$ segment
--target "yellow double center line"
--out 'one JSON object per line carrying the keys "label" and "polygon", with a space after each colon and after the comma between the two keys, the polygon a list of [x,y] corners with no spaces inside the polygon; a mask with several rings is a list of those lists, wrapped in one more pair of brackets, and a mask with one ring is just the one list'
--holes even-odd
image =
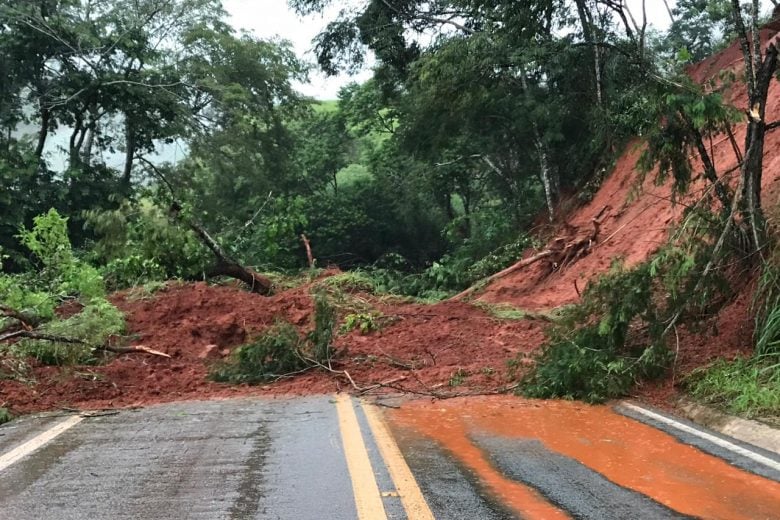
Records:
{"label": "yellow double center line", "polygon": [[[357,512],[359,520],[387,520],[386,514],[375,476],[355,412],[351,398],[345,394],[338,394],[336,398],[336,406],[338,414],[344,452],[351,479]],[[368,423],[388,471],[399,495],[409,520],[435,520],[412,473],[386,427],[382,418],[371,405],[363,407]]]}

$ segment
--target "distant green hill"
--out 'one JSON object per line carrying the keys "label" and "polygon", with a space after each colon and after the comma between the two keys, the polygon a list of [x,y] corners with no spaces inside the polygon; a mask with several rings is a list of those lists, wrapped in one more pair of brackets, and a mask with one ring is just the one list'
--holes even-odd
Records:
{"label": "distant green hill", "polygon": [[323,112],[327,113],[328,112],[335,112],[338,108],[338,100],[321,100],[316,102],[313,106],[315,111],[319,113]]}

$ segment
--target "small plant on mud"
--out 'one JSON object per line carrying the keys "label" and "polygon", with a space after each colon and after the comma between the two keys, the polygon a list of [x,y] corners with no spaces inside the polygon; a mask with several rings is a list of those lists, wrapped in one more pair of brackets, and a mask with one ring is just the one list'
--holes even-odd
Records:
{"label": "small plant on mud", "polygon": [[210,372],[210,378],[216,381],[235,384],[246,383],[252,384],[268,381],[289,373],[304,369],[308,365],[304,357],[305,343],[292,324],[285,322],[278,322],[253,341],[241,346],[235,350],[228,361],[215,365]]}
{"label": "small plant on mud", "polygon": [[327,364],[332,357],[332,344],[337,318],[335,309],[324,292],[317,292],[313,297],[315,305],[314,324],[314,330],[309,334],[308,338],[312,345],[313,349],[312,353],[314,361],[318,363]]}
{"label": "small plant on mud", "polygon": [[462,385],[470,374],[469,372],[462,368],[458,368],[455,372],[453,372],[448,382],[449,386],[454,387]]}
{"label": "small plant on mud", "polygon": [[348,333],[354,330],[358,330],[362,336],[381,329],[378,320],[381,316],[379,313],[352,313],[346,315],[343,323],[340,329],[341,333]]}

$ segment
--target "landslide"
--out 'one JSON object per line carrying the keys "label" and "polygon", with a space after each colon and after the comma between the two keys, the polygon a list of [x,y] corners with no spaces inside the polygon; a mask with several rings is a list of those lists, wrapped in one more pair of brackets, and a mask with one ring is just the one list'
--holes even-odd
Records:
{"label": "landslide", "polygon": [[[600,220],[598,235],[586,252],[551,273],[546,262],[537,262],[498,279],[474,295],[476,301],[449,301],[430,306],[360,293],[351,295],[389,318],[383,329],[363,335],[356,331],[336,336],[333,372],[316,369],[268,384],[256,386],[218,384],[207,379],[208,368],[279,320],[290,321],[304,334],[313,328],[312,291],[322,278],[265,298],[234,287],[199,283],[172,283],[153,295],[140,297],[128,291],[114,295],[113,302],[126,314],[131,342],[169,354],[171,358],[133,354],[117,355],[101,365],[64,368],[34,365],[28,381],[0,380],[0,400],[17,413],[60,408],[88,409],[131,406],[185,399],[224,398],[240,395],[272,394],[276,395],[339,391],[405,391],[432,395],[507,390],[516,366],[506,362],[538,348],[544,339],[545,312],[576,301],[589,280],[607,271],[618,258],[630,266],[643,261],[658,249],[682,214],[683,204],[672,204],[669,185],[655,185],[652,171],[638,187],[637,160],[641,151],[640,141],[630,142],[590,202],[570,212],[561,231],[570,236],[593,231],[593,218]],[[637,390],[644,396],[660,403],[673,395],[676,378],[717,356],[732,356],[751,349],[752,318],[749,311],[752,286],[747,286],[715,319],[709,333],[681,331],[673,373],[666,380]],[[763,191],[770,220],[780,191],[780,131],[767,134]],[[742,55],[737,43],[690,69],[690,76],[701,83],[724,71],[741,72]],[[731,168],[737,162],[726,138],[712,142],[714,161],[721,172]],[[497,318],[489,311],[494,304],[508,304],[533,313],[528,319],[510,320]],[[775,80],[771,86],[767,109],[767,121],[780,120],[779,85]],[[745,108],[745,88],[737,83],[728,92],[736,107]],[[690,196],[694,200],[706,186],[697,181]],[[736,127],[737,141],[744,140],[745,126]],[[774,29],[762,31],[763,42],[776,34]],[[338,275],[337,271],[328,271],[322,277]],[[527,251],[526,259],[539,252]]]}

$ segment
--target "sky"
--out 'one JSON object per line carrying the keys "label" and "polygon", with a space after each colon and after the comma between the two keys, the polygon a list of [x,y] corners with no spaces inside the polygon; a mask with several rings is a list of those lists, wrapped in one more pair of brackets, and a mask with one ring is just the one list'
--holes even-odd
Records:
{"label": "sky", "polygon": [[[261,38],[267,38],[278,36],[291,41],[298,56],[313,64],[317,64],[312,49],[312,40],[331,20],[335,19],[340,8],[330,9],[325,13],[301,17],[288,7],[287,0],[223,0],[223,6],[230,16],[232,25],[237,28],[249,31]],[[371,70],[365,70],[354,76],[344,75],[328,78],[319,72],[315,65],[312,69],[309,84],[297,84],[297,89],[305,95],[324,100],[335,99],[340,88],[352,81],[363,82],[371,77]],[[348,2],[335,2],[341,6]]]}

